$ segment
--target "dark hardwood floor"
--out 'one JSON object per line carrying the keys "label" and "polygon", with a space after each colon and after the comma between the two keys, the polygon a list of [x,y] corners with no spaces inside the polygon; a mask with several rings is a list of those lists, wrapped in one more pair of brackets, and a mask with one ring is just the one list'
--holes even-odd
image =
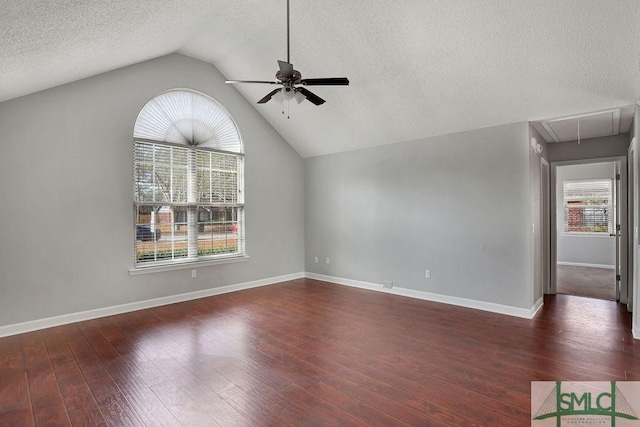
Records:
{"label": "dark hardwood floor", "polygon": [[632,341],[629,313],[615,302],[559,295],[546,298],[544,307],[533,321],[325,283],[308,279],[299,280],[49,329],[0,339],[0,425],[153,426],[157,425],[214,426],[275,425],[280,426],[360,425],[465,426],[529,426],[531,380],[640,380],[640,342]]}

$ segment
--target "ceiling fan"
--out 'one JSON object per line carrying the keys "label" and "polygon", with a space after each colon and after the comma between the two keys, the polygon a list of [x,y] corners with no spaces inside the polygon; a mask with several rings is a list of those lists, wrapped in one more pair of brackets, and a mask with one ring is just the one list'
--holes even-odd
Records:
{"label": "ceiling fan", "polygon": [[349,80],[345,77],[315,78],[307,79],[303,79],[300,72],[294,69],[290,61],[290,39],[289,0],[287,0],[287,62],[278,60],[279,69],[275,75],[276,81],[236,80],[228,80],[224,83],[231,83],[229,84],[244,83],[279,85],[283,87],[281,87],[272,91],[256,103],[263,104],[267,102],[275,95],[280,93],[284,100],[288,100],[295,99],[299,105],[305,98],[316,105],[321,105],[326,101],[305,88],[304,86],[345,85],[349,85]]}

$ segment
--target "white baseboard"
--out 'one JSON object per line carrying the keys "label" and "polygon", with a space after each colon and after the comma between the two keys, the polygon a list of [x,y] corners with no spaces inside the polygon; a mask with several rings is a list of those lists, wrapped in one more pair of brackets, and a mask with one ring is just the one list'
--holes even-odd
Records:
{"label": "white baseboard", "polygon": [[[530,309],[521,308],[486,302],[396,287],[389,289],[383,288],[381,284],[346,279],[306,272],[302,272],[249,282],[158,298],[80,312],[9,325],[0,326],[0,337],[9,336],[57,326],[155,307],[212,296],[298,279],[305,277],[337,284],[403,296],[435,302],[481,310],[528,319],[532,319],[543,305],[543,298],[539,299]],[[635,339],[640,339],[640,329],[633,328],[633,335]]]}
{"label": "white baseboard", "polygon": [[435,302],[459,306],[476,309],[528,319],[532,319],[535,314],[542,305],[542,299],[538,300],[534,306],[530,309],[521,308],[492,303],[451,296],[420,291],[404,288],[395,287],[388,289],[379,284],[340,278],[312,273],[305,273],[307,278],[348,286],[381,292],[425,300]]}
{"label": "white baseboard", "polygon": [[542,307],[543,305],[544,297],[540,297],[542,298],[539,298],[531,309],[531,314],[529,318],[531,319],[535,317],[535,316]]}
{"label": "white baseboard", "polygon": [[633,328],[632,331],[633,338],[636,340],[640,340],[640,328]]}
{"label": "white baseboard", "polygon": [[571,266],[584,267],[598,268],[609,269],[614,269],[615,271],[615,265],[595,264],[586,263],[564,262],[559,261],[558,260],[557,265]]}
{"label": "white baseboard", "polygon": [[305,273],[300,272],[292,274],[274,277],[245,283],[230,285],[181,294],[113,306],[41,319],[20,323],[3,326],[0,326],[0,338],[3,337],[87,320],[144,309],[202,298],[227,293],[298,279],[305,277]]}

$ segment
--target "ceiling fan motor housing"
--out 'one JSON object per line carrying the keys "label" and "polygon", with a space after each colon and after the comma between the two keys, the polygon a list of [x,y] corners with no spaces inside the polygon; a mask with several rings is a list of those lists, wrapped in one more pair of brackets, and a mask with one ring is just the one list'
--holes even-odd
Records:
{"label": "ceiling fan motor housing", "polygon": [[278,70],[275,75],[276,78],[284,83],[291,82],[294,84],[296,84],[300,81],[301,77],[301,73],[297,70],[293,70],[292,76],[291,77],[283,76],[281,70]]}

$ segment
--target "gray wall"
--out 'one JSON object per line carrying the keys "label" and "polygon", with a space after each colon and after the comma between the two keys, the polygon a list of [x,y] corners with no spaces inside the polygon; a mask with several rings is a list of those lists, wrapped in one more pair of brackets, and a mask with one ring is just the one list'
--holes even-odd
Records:
{"label": "gray wall", "polygon": [[548,156],[547,158],[549,162],[554,162],[574,160],[583,160],[622,156],[627,156],[629,141],[629,134],[621,134],[610,137],[595,138],[586,140],[582,140],[580,144],[575,141],[571,142],[555,143],[548,144]]}
{"label": "gray wall", "polygon": [[[532,296],[529,151],[529,127],[527,123],[518,123],[319,157],[305,159],[305,195],[306,271],[336,277],[381,284],[386,280],[400,287],[530,309],[533,303]],[[425,269],[432,270],[432,279],[425,279]],[[326,257],[330,258],[330,264],[323,263]],[[321,263],[314,263],[316,255]]]}
{"label": "gray wall", "polygon": [[563,185],[564,181],[607,178],[615,178],[614,163],[600,163],[560,166],[556,167],[556,208],[557,242],[557,260],[558,264],[567,263],[594,264],[615,267],[615,239],[607,234],[602,236],[580,235],[573,235],[564,233],[564,216]]}
{"label": "gray wall", "polygon": [[[0,215],[0,326],[59,315],[300,272],[304,269],[303,161],[243,97],[231,85],[225,85],[223,76],[210,65],[178,54],[174,54],[0,104],[0,175],[2,207]],[[133,266],[132,135],[137,114],[147,101],[160,92],[174,87],[185,87],[201,91],[220,101],[236,120],[246,147],[246,248],[251,260],[245,262],[198,268],[198,277],[192,279],[189,269],[130,277],[127,270]]]}

